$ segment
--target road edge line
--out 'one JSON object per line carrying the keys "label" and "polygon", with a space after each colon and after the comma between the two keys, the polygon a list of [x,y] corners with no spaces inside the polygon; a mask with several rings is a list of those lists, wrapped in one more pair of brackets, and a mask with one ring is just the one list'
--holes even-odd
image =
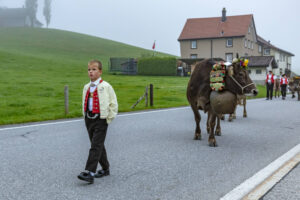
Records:
{"label": "road edge line", "polygon": [[268,178],[281,167],[289,161],[294,157],[300,152],[300,144],[298,144],[287,152],[265,167],[248,179],[246,180],[231,191],[219,199],[222,200],[239,200],[243,198],[247,195],[259,185]]}
{"label": "road edge line", "polygon": [[298,153],[290,160],[281,167],[269,177],[264,181],[248,194],[242,199],[244,200],[257,200],[264,196],[278,183],[292,170],[299,164],[300,160],[300,153]]}

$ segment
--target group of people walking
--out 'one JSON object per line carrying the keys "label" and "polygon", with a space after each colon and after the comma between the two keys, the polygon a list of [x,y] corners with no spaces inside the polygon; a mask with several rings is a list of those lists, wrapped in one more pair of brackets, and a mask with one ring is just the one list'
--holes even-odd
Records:
{"label": "group of people walking", "polygon": [[288,79],[286,75],[287,74],[284,74],[280,77],[275,77],[277,76],[273,74],[271,69],[267,75],[265,83],[266,82],[267,93],[266,96],[266,100],[272,100],[273,95],[273,91],[275,82],[276,79],[280,79],[280,84],[282,99],[285,100],[286,96],[286,92],[288,83]]}

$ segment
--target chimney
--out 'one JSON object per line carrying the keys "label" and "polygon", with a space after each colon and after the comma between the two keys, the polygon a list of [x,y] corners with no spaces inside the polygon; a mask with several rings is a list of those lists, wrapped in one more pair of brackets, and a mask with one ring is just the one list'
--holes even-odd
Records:
{"label": "chimney", "polygon": [[222,11],[222,22],[225,22],[226,20],[226,11],[225,6]]}

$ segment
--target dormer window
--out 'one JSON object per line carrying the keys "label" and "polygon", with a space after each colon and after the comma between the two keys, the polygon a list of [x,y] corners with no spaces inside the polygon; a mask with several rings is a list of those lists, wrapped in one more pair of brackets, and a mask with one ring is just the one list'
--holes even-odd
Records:
{"label": "dormer window", "polygon": [[262,46],[260,44],[258,47],[258,52],[261,53],[262,51]]}
{"label": "dormer window", "polygon": [[196,40],[192,40],[191,43],[191,49],[196,49],[197,47],[197,41]]}
{"label": "dormer window", "polygon": [[264,55],[270,55],[270,49],[264,49]]}
{"label": "dormer window", "polygon": [[227,39],[226,42],[226,46],[228,47],[232,47],[233,45],[233,39],[231,38],[229,39]]}

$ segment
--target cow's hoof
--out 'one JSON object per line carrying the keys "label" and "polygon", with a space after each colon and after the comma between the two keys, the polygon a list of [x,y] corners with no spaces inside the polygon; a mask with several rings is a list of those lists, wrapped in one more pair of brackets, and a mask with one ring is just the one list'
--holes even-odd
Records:
{"label": "cow's hoof", "polygon": [[245,118],[247,118],[247,115],[245,114],[242,116]]}
{"label": "cow's hoof", "polygon": [[216,140],[214,139],[209,139],[209,146],[212,147],[217,147],[218,146]]}
{"label": "cow's hoof", "polygon": [[232,122],[232,118],[231,117],[227,120],[230,122]]}
{"label": "cow's hoof", "polygon": [[202,138],[201,137],[201,133],[196,133],[194,137],[194,140],[201,140]]}
{"label": "cow's hoof", "polygon": [[225,116],[223,114],[220,118],[221,120],[225,120]]}
{"label": "cow's hoof", "polygon": [[216,129],[215,134],[217,136],[221,136],[221,130]]}

